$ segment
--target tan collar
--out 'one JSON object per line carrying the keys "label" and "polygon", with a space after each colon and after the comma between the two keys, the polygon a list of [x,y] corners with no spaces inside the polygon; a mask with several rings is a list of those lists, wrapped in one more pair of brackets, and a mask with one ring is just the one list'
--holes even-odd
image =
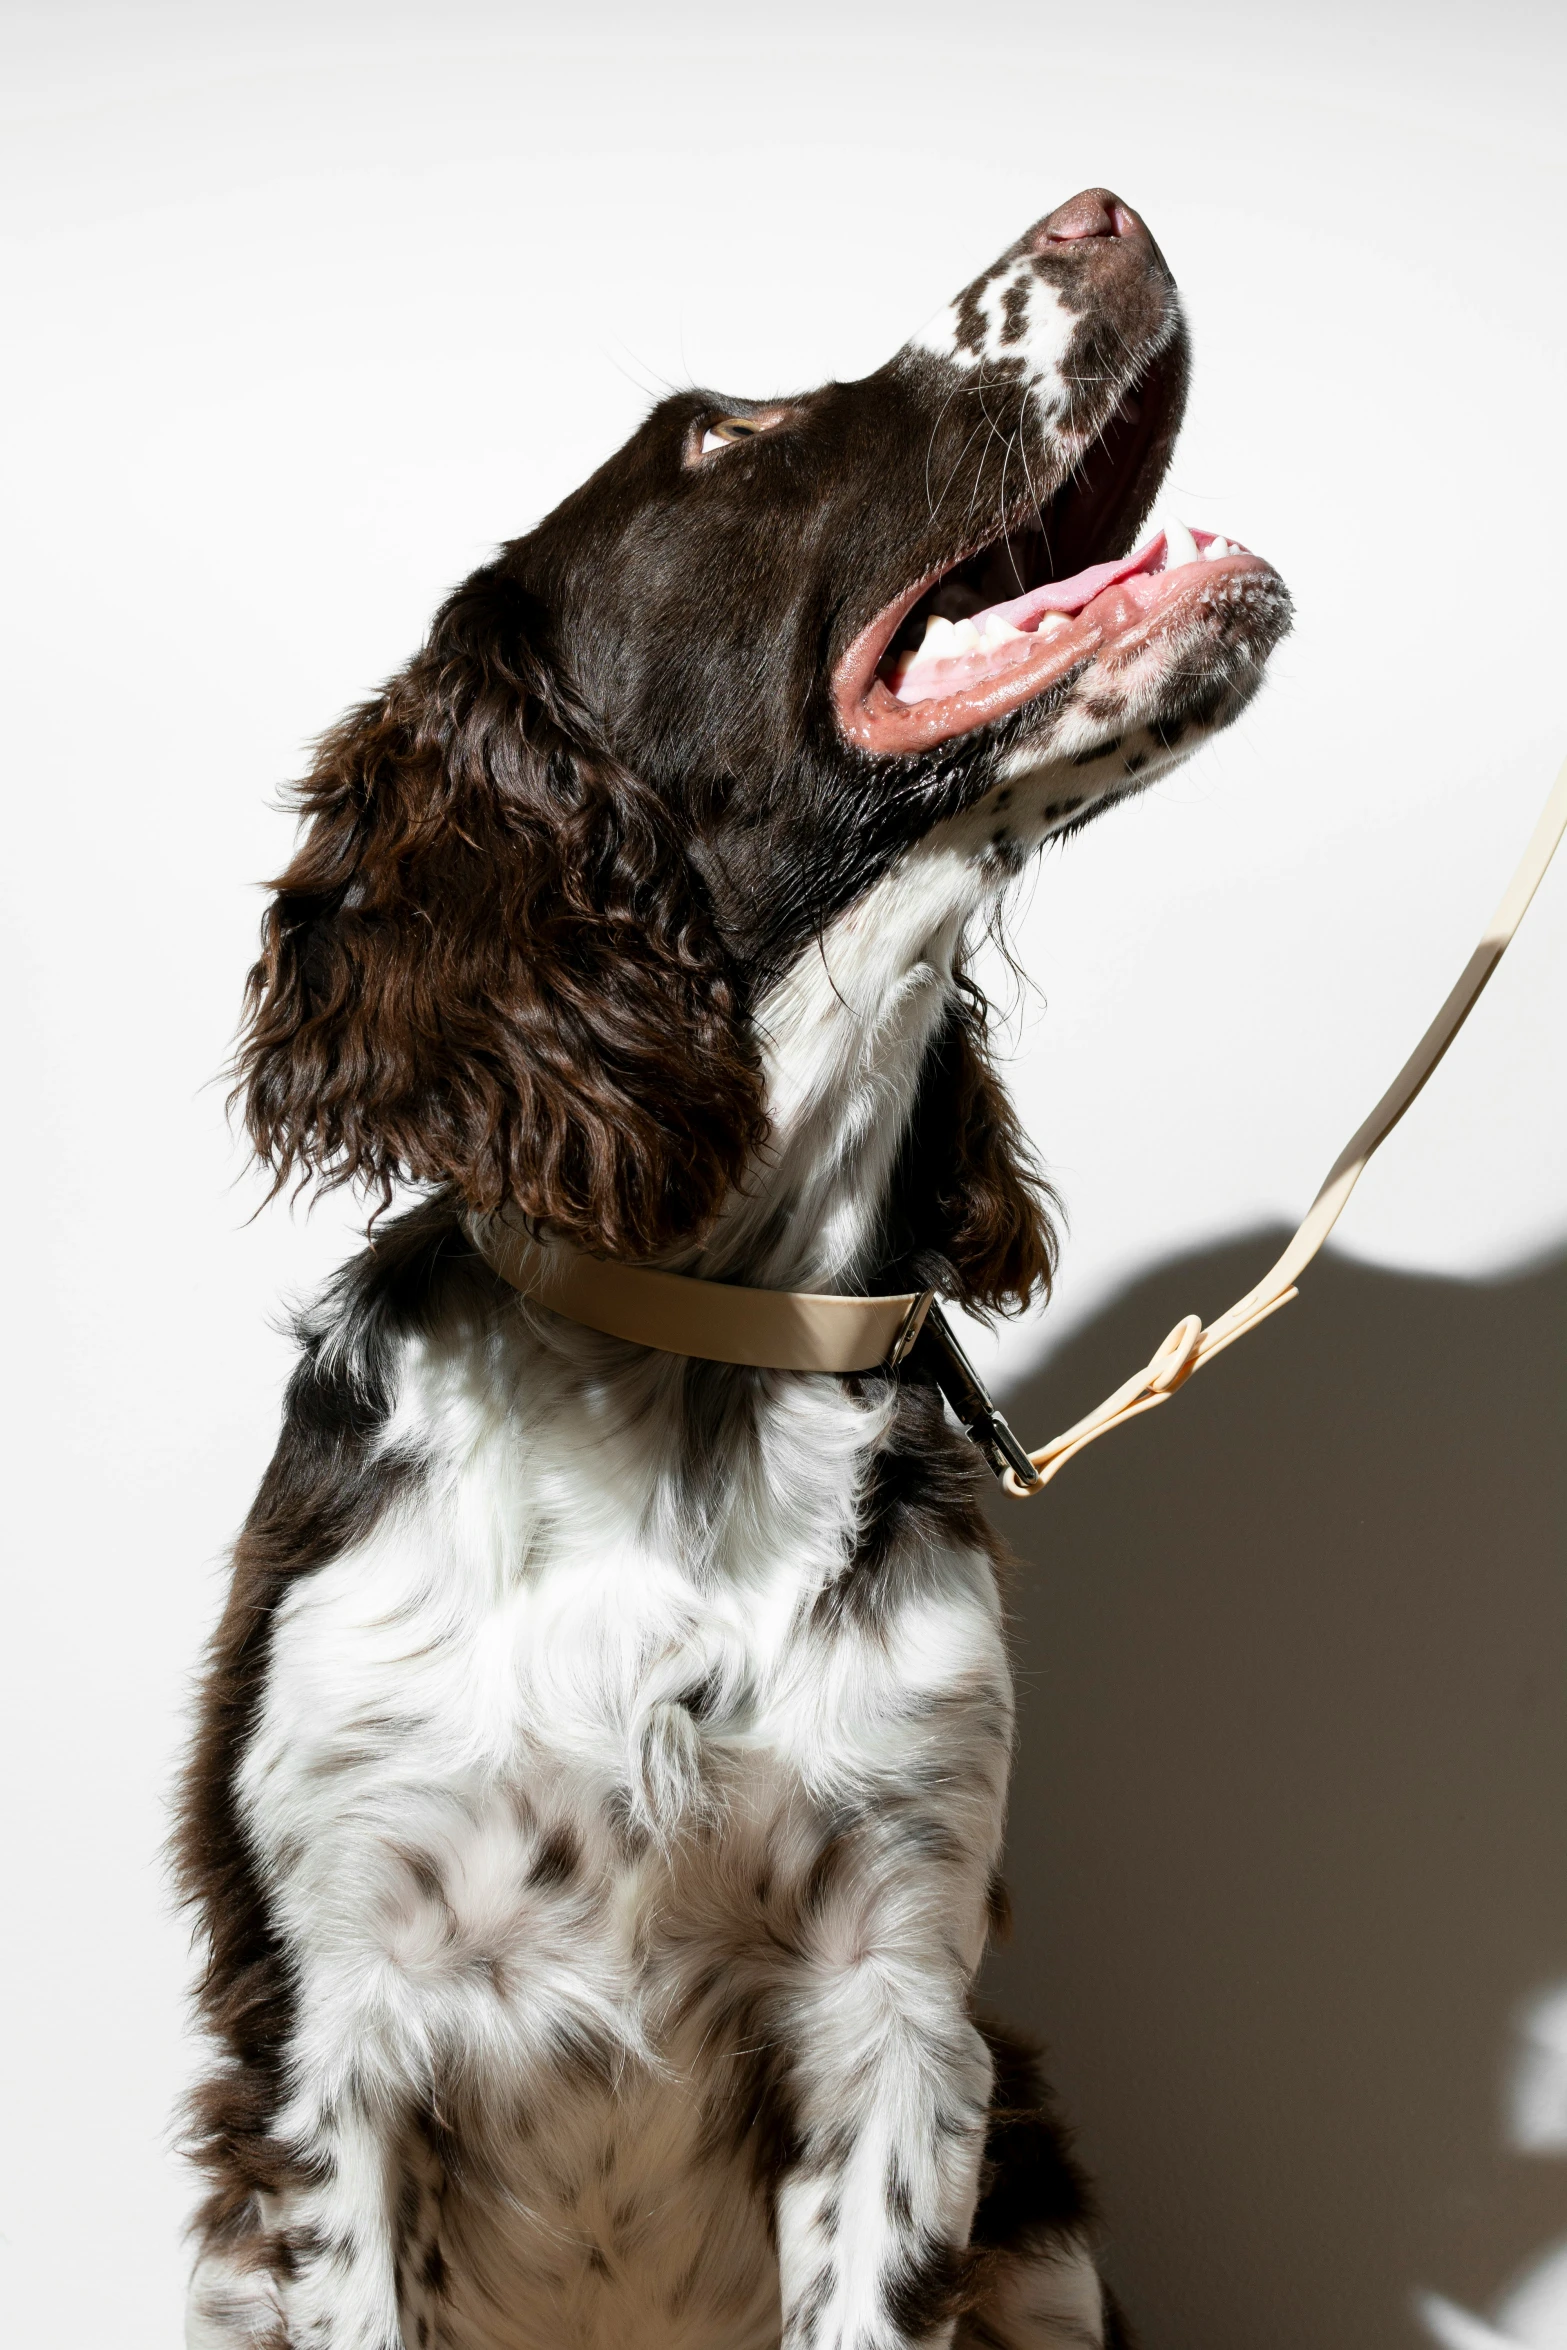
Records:
{"label": "tan collar", "polygon": [[1322,1247],[1366,1164],[1432,1074],[1504,953],[1567,827],[1567,769],[1564,765],[1512,880],[1470,961],[1408,1061],[1328,1173],[1308,1213],[1277,1263],[1256,1287],[1209,1326],[1190,1314],[1170,1333],[1149,1363],[1093,1412],[1045,1446],[1026,1454],[989,1398],[928,1291],[884,1297],[846,1297],[749,1289],[600,1260],[558,1245],[544,1248],[499,1218],[473,1219],[471,1235],[496,1272],[542,1304],[599,1332],[675,1354],[780,1370],[848,1373],[898,1365],[925,1332],[941,1389],[1010,1492],[1020,1498],[1038,1492],[1069,1459],[1110,1429],[1164,1403],[1189,1377],[1296,1295],[1297,1278]]}
{"label": "tan collar", "polygon": [[933,1301],[934,1291],[881,1296],[845,1296],[748,1288],[599,1259],[557,1242],[544,1245],[500,1217],[470,1222],[470,1233],[495,1272],[538,1303],[600,1333],[670,1353],[724,1363],[802,1372],[850,1374],[901,1363],[918,1335]]}

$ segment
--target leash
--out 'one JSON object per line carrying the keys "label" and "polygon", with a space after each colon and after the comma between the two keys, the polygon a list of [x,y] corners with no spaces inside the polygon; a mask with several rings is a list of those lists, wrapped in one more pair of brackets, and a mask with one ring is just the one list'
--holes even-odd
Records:
{"label": "leash", "polygon": [[897,1366],[917,1351],[928,1362],[946,1399],[1011,1496],[1022,1500],[1042,1491],[1068,1462],[1108,1432],[1166,1403],[1194,1374],[1298,1295],[1298,1278],[1324,1245],[1371,1157],[1408,1110],[1444,1056],[1505,953],[1567,828],[1567,769],[1564,763],[1518,867],[1459,979],[1396,1077],[1332,1166],[1295,1234],[1264,1278],[1209,1326],[1193,1313],[1174,1326],[1148,1364],[1091,1412],[1036,1451],[1026,1451],[991,1399],[931,1291],[885,1296],[838,1296],[752,1289],[593,1258],[559,1243],[544,1243],[502,1215],[469,1218],[470,1235],[497,1274],[537,1302],[601,1333],[674,1354],[758,1367],[843,1374]]}
{"label": "leash", "polygon": [[1001,1482],[1015,1499],[1039,1493],[1071,1458],[1114,1428],[1165,1403],[1196,1372],[1298,1295],[1298,1279],[1325,1243],[1371,1157],[1412,1105],[1457,1035],[1512,940],[1567,827],[1567,766],[1564,762],[1518,866],[1463,972],[1400,1071],[1329,1170],[1301,1224],[1265,1277],[1208,1327],[1189,1314],[1169,1333],[1145,1369],[1127,1381],[1090,1414],[1028,1456],[1031,1477],[1010,1465]]}

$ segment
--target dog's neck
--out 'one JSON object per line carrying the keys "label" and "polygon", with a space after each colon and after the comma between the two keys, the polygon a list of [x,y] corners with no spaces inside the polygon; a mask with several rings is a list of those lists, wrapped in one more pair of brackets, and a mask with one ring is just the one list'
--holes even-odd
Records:
{"label": "dog's neck", "polygon": [[770,1138],[701,1251],[683,1270],[765,1287],[851,1292],[864,1286],[875,1268],[885,1209],[925,1058],[953,1000],[956,965],[967,925],[996,897],[1002,877],[977,849],[978,829],[971,820],[943,828],[898,862],[881,883],[809,945],[757,1008],[756,1021],[766,1075]]}

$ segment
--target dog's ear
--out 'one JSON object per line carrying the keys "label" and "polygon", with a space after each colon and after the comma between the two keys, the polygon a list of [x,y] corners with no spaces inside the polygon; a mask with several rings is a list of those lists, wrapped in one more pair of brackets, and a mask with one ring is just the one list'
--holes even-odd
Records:
{"label": "dog's ear", "polygon": [[1056,1262],[1057,1242],[1052,1216],[1059,1203],[1041,1171],[990,1057],[986,997],[961,966],[949,1015],[922,1069],[915,1111],[903,1146],[893,1200],[908,1203],[897,1219],[896,1246],[904,1267],[899,1284],[929,1286],[981,1316],[1019,1311],[1034,1297],[1048,1290]]}
{"label": "dog's ear", "polygon": [[457,591],[409,668],[326,737],[299,795],[307,830],[265,917],[236,1071],[251,1139],[278,1181],[361,1182],[387,1196],[398,1179],[451,1184],[476,1209],[512,1204],[553,1231],[609,1255],[644,1257],[706,1224],[764,1130],[760,1079],[740,1022],[734,980],[689,856],[668,811],[609,755],[566,687],[534,649],[542,634],[527,596],[497,565]]}

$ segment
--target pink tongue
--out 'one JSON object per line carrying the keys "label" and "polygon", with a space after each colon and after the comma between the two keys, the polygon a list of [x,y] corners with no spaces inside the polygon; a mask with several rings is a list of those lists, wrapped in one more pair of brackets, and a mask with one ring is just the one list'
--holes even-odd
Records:
{"label": "pink tongue", "polygon": [[1108,587],[1140,572],[1153,569],[1164,548],[1164,535],[1161,531],[1143,547],[1121,560],[1092,566],[1066,579],[1048,583],[1010,602],[998,604],[974,616],[976,627],[997,616],[1015,627],[1026,629],[1047,612],[1077,613]]}

